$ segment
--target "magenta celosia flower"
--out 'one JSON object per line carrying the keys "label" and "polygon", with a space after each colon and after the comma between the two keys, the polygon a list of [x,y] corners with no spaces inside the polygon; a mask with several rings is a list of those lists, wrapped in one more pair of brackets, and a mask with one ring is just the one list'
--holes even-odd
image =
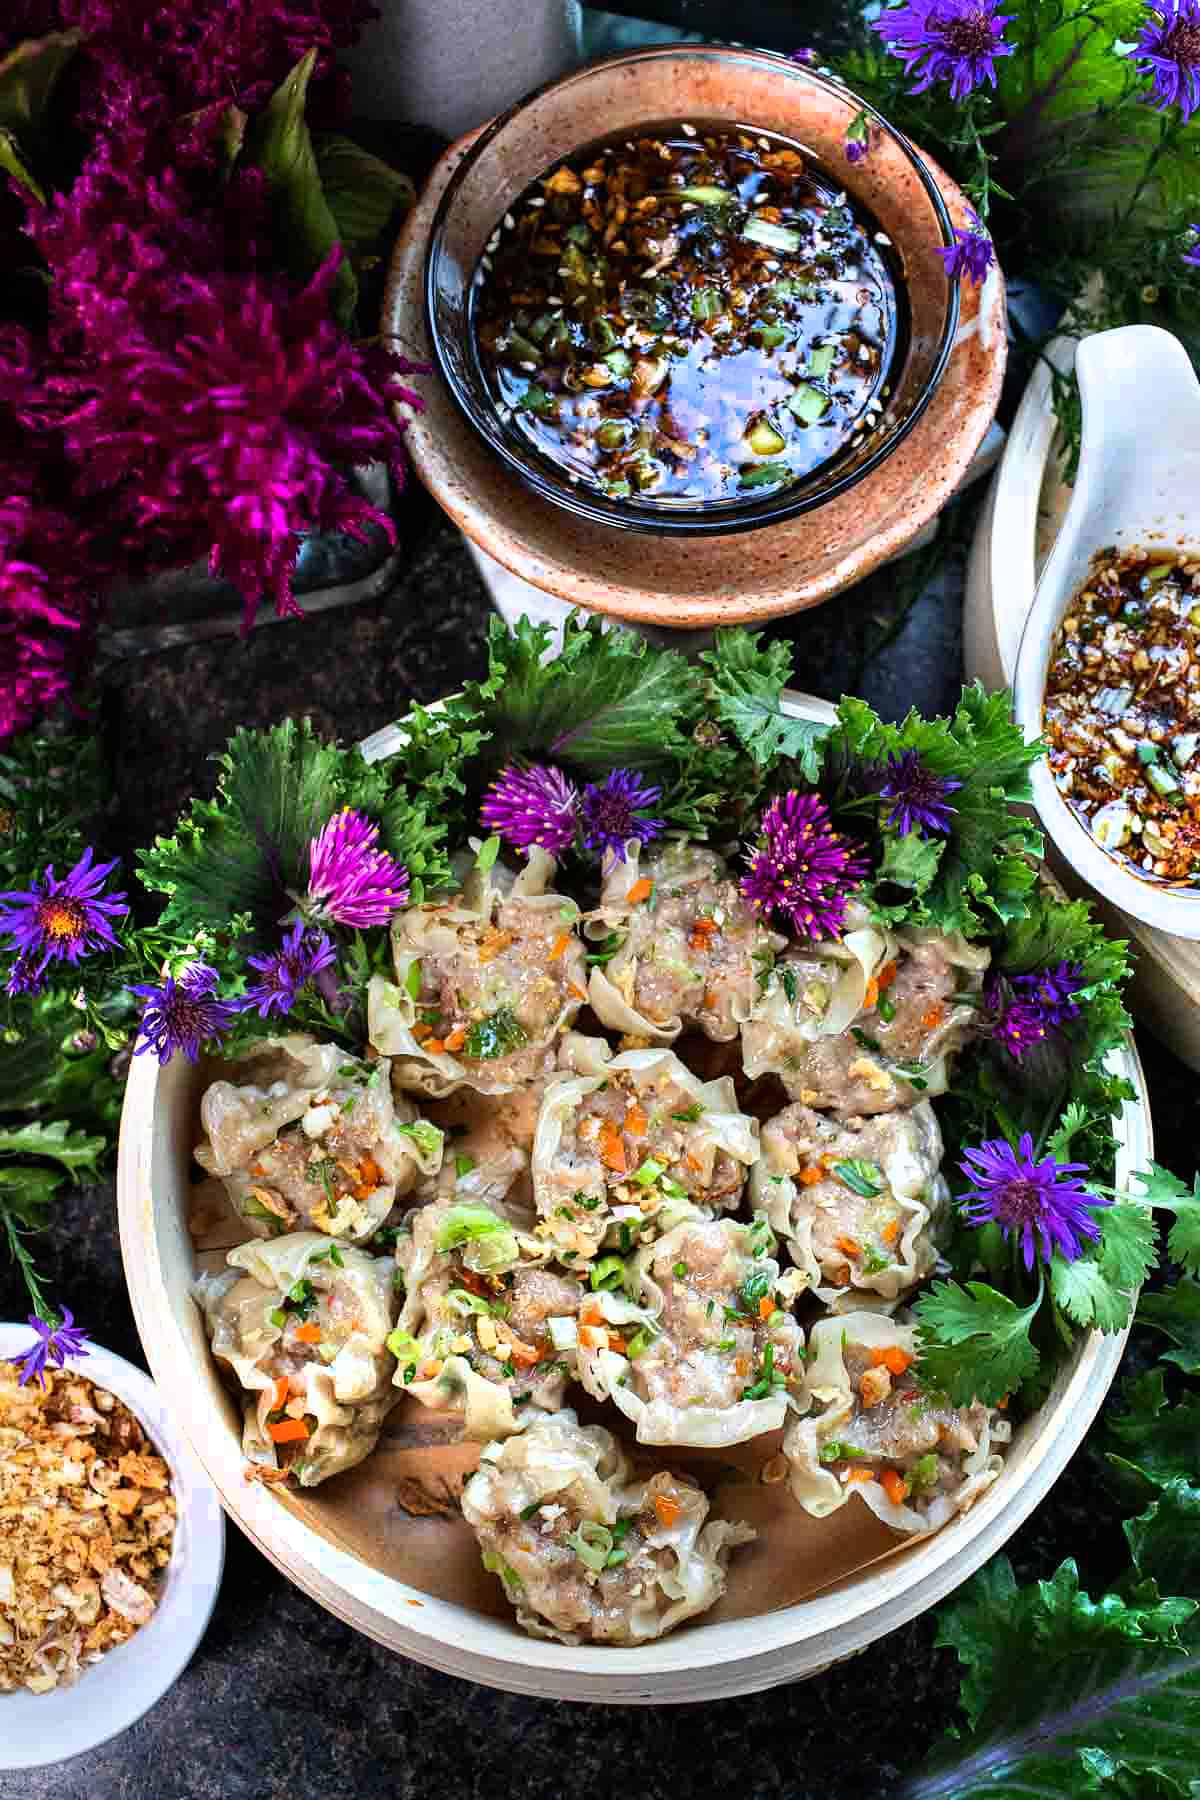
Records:
{"label": "magenta celosia flower", "polygon": [[49,963],[65,960],[77,964],[80,957],[118,945],[110,921],[129,913],[124,893],[103,894],[104,883],[117,865],[116,860],[95,866],[90,845],[64,878],[57,878],[51,864],[30,890],[0,892],[0,932],[7,936],[10,948],[29,965],[36,962],[33,978],[40,984]]}
{"label": "magenta celosia flower", "polygon": [[937,253],[943,261],[950,279],[966,278],[977,286],[982,283],[994,260],[994,247],[977,216],[971,211],[969,228],[953,228],[954,243],[951,247],[938,249]]}
{"label": "magenta celosia flower", "polygon": [[242,1010],[257,1010],[260,1017],[281,1016],[291,1011],[302,988],[336,962],[336,952],[327,934],[315,927],[307,927],[302,919],[296,919],[284,935],[280,951],[264,956],[252,956],[247,959],[250,967],[259,973],[261,979],[248,989],[241,1002]]}
{"label": "magenta celosia flower", "polygon": [[193,963],[176,979],[168,974],[160,984],[131,984],[129,991],[144,1001],[139,1042],[133,1054],[152,1052],[163,1066],[179,1051],[194,1064],[204,1043],[220,1041],[238,1015],[240,1005],[217,998],[218,975],[212,968],[200,961]]}
{"label": "magenta celosia flower", "polygon": [[584,790],[579,809],[584,847],[600,856],[611,854],[624,862],[627,844],[631,839],[646,845],[661,834],[664,821],[642,816],[645,810],[659,802],[661,786],[644,784],[643,777],[635,771],[621,768],[611,771],[602,783],[589,783]]}
{"label": "magenta celosia flower", "polygon": [[1152,103],[1161,111],[1178,105],[1185,124],[1200,107],[1200,0],[1151,0],[1131,55],[1140,72],[1153,75]]}
{"label": "magenta celosia flower", "polygon": [[1014,1236],[1021,1245],[1026,1269],[1032,1269],[1036,1252],[1047,1265],[1056,1250],[1069,1262],[1082,1255],[1085,1242],[1098,1240],[1101,1231],[1093,1210],[1110,1205],[1111,1199],[1089,1193],[1075,1177],[1088,1172],[1085,1164],[1060,1163],[1050,1156],[1035,1161],[1031,1134],[1024,1133],[1016,1150],[1006,1140],[991,1140],[965,1152],[960,1168],[975,1185],[964,1194],[963,1215],[974,1224],[997,1223],[1006,1238]]}
{"label": "magenta celosia flower", "polygon": [[346,808],[332,817],[310,845],[310,877],[303,909],[308,917],[362,929],[386,924],[393,913],[408,904],[409,880],[407,869],[378,847],[379,828],[359,812]]}
{"label": "magenta celosia flower", "polygon": [[948,833],[951,827],[951,815],[957,810],[948,800],[948,795],[964,785],[956,779],[938,776],[926,767],[916,749],[908,749],[896,755],[889,755],[879,790],[880,797],[893,803],[886,820],[887,826],[904,836],[916,830],[922,836]]}
{"label": "magenta celosia flower", "polygon": [[797,935],[819,938],[836,936],[841,931],[849,896],[866,874],[867,864],[861,848],[832,828],[828,808],[818,795],[791,790],[771,801],[762,818],[763,845],[749,856],[749,869],[739,885],[744,898],[762,915],[778,914]]}
{"label": "magenta celosia flower", "polygon": [[[398,397],[417,407],[420,399],[387,377],[381,383],[366,356],[333,324],[328,311],[338,258],[335,251],[302,292],[260,277],[180,277],[163,296],[159,316],[124,321],[90,378],[92,394],[67,421],[66,442],[82,466],[87,491],[120,488],[134,524],[156,535],[175,563],[208,554],[211,568],[242,589],[247,629],[263,596],[273,596],[278,616],[300,613],[290,589],[300,533],[340,529],[361,536],[367,524],[380,527],[394,540],[393,522],[350,490],[344,471],[353,464],[384,460],[402,482],[402,433],[388,406]],[[411,366],[396,357],[396,374]]]}
{"label": "magenta celosia flower", "polygon": [[580,799],[578,791],[560,769],[541,765],[520,766],[510,764],[491,785],[481,808],[481,825],[491,834],[499,835],[513,846],[526,852],[535,846],[559,856],[575,842]]}
{"label": "magenta celosia flower", "polygon": [[920,78],[911,91],[920,94],[938,80],[949,81],[951,98],[959,101],[984,81],[996,86],[994,58],[1013,54],[1013,46],[1004,41],[1003,28],[1013,15],[997,15],[998,0],[908,0],[904,6],[885,11],[871,26],[884,40],[889,50],[903,60],[906,72],[917,72]]}
{"label": "magenta celosia flower", "polygon": [[90,1345],[82,1329],[75,1326],[74,1317],[69,1308],[63,1307],[61,1320],[45,1319],[31,1313],[26,1321],[34,1333],[34,1342],[24,1353],[5,1359],[19,1368],[18,1381],[22,1386],[32,1380],[45,1387],[46,1362],[57,1368],[64,1368],[67,1357],[86,1357],[90,1352]]}

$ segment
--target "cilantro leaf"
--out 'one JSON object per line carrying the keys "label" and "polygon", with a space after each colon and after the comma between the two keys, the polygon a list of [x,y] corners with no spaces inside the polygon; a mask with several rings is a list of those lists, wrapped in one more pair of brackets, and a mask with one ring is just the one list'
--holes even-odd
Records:
{"label": "cilantro leaf", "polygon": [[[981,1796],[1016,1792],[1045,1800],[1104,1793],[1150,1800],[1157,1794],[1189,1792],[1185,1781],[1200,1761],[1200,1660],[1182,1653],[1199,1642],[1195,1600],[1160,1597],[1151,1581],[1125,1599],[1111,1593],[1096,1603],[1081,1589],[1075,1562],[1064,1562],[1051,1579],[1018,1588],[1008,1558],[999,1556],[978,1573],[941,1617],[936,1644],[954,1649],[963,1668],[959,1692],[972,1729],[967,1740],[956,1740],[900,1791],[902,1800],[980,1800]],[[1184,1777],[1181,1786],[1159,1787],[1158,1776],[1164,1771]]]}
{"label": "cilantro leaf", "polygon": [[632,632],[573,614],[567,621],[561,651],[551,662],[543,661],[551,640],[550,629],[522,619],[512,631],[497,619],[491,620],[489,642],[490,678],[481,694],[481,715],[492,740],[492,755],[502,763],[522,753],[587,769],[596,775],[623,765],[645,770],[667,764],[686,744],[677,722],[680,715],[698,706],[702,692],[701,675],[677,651],[656,649]]}
{"label": "cilantro leaf", "polygon": [[1174,1286],[1143,1295],[1138,1308],[1139,1322],[1164,1333],[1177,1348],[1162,1353],[1161,1360],[1176,1365],[1187,1374],[1200,1376],[1200,1283],[1193,1276],[1185,1276]]}
{"label": "cilantro leaf", "polygon": [[1108,1280],[1100,1262],[1086,1255],[1069,1262],[1056,1252],[1051,1264],[1050,1283],[1054,1302],[1078,1325],[1106,1332],[1120,1331],[1128,1323],[1132,1309],[1131,1297]]}
{"label": "cilantro leaf", "polygon": [[291,905],[287,889],[306,885],[308,843],[340,806],[349,802],[366,766],[356,752],[345,752],[318,739],[309,721],[287,720],[267,730],[238,730],[217,760],[220,771],[214,800],[193,800],[189,813],[180,819],[174,838],[157,838],[152,848],[138,852],[139,872],[144,886],[169,896],[159,925],[185,935],[198,929],[225,930],[232,914],[246,912],[271,933]]}
{"label": "cilantro leaf", "polygon": [[960,1284],[948,1281],[935,1283],[915,1304],[920,1349],[917,1372],[924,1386],[945,1392],[952,1405],[968,1405],[974,1398],[985,1404],[996,1404],[1036,1372],[1040,1356],[1030,1339],[1030,1329],[1041,1302],[1041,1293],[1024,1310],[1006,1295],[978,1280]]}
{"label": "cilantro leaf", "polygon": [[783,711],[780,696],[792,673],[791,646],[778,641],[761,648],[761,633],[739,630],[718,630],[713,648],[699,658],[711,671],[708,682],[708,703],[712,714],[729,727],[760,769],[783,757],[795,759],[805,780],[816,782],[820,774],[820,746],[831,728],[813,721],[793,718]]}
{"label": "cilantro leaf", "polygon": [[1129,1477],[1136,1478],[1143,1494],[1147,1484],[1160,1488],[1175,1480],[1196,1481],[1200,1476],[1200,1397],[1190,1396],[1168,1406],[1164,1372],[1158,1367],[1129,1380],[1120,1393],[1126,1410],[1109,1417],[1106,1436],[1111,1446],[1106,1457],[1124,1491],[1129,1488]]}
{"label": "cilantro leaf", "polygon": [[1096,1214],[1101,1227],[1099,1262],[1106,1279],[1115,1286],[1127,1292],[1138,1289],[1157,1262],[1157,1233],[1153,1215],[1140,1202],[1117,1202]]}
{"label": "cilantro leaf", "polygon": [[1073,1142],[1092,1122],[1092,1116],[1087,1108],[1076,1101],[1070,1101],[1064,1110],[1058,1126],[1047,1140],[1047,1152],[1061,1163],[1072,1160],[1071,1149]]}
{"label": "cilantro leaf", "polygon": [[1180,1264],[1191,1274],[1200,1274],[1200,1173],[1195,1177],[1192,1188],[1161,1165],[1152,1163],[1148,1172],[1138,1172],[1132,1177],[1146,1189],[1139,1199],[1143,1205],[1160,1207],[1174,1213],[1176,1221],[1169,1232],[1167,1246],[1170,1259]]}

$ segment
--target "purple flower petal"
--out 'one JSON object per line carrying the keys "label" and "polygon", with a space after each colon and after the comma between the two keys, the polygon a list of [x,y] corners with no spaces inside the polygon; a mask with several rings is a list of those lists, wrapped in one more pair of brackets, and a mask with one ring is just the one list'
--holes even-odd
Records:
{"label": "purple flower petal", "polygon": [[1141,73],[1153,75],[1153,90],[1149,101],[1161,112],[1178,105],[1185,124],[1200,107],[1200,0],[1151,0],[1130,56]]}
{"label": "purple flower petal", "polygon": [[867,873],[867,861],[860,848],[832,828],[827,807],[818,794],[792,790],[772,800],[762,818],[763,845],[749,855],[749,869],[739,885],[743,896],[760,914],[777,913],[796,934],[816,939],[836,936],[841,931],[849,896]]}
{"label": "purple flower petal", "polygon": [[118,946],[110,921],[129,912],[124,893],[102,894],[103,884],[117,865],[116,860],[93,866],[93,851],[89,846],[73,869],[60,880],[51,864],[31,890],[0,892],[0,933],[7,935],[11,948],[17,952],[17,961],[9,977],[9,991],[35,991],[50,963],[66,960],[77,964],[81,956]]}
{"label": "purple flower petal", "polygon": [[985,998],[991,1017],[990,1034],[1005,1046],[1014,1060],[1021,1061],[1030,1050],[1049,1039],[1060,1039],[1070,1021],[1079,1016],[1080,1006],[1076,996],[1084,984],[1083,966],[1060,961],[1057,966],[1008,978],[999,972],[990,977],[985,989]]}
{"label": "purple flower petal", "polygon": [[879,791],[880,798],[894,802],[885,824],[903,836],[915,831],[924,837],[933,834],[945,835],[951,828],[951,816],[957,809],[948,802],[948,795],[962,787],[962,782],[948,777],[939,777],[926,767],[915,749],[908,749],[897,755],[889,755]]}
{"label": "purple flower petal", "polygon": [[240,1003],[241,1010],[257,1010],[261,1018],[285,1015],[291,1011],[302,988],[311,980],[336,962],[336,951],[329,937],[318,928],[306,926],[304,920],[298,918],[285,934],[279,951],[266,956],[252,956],[247,959],[250,967],[259,973],[261,980],[248,988]]}
{"label": "purple flower petal", "polygon": [[949,278],[953,280],[964,278],[976,285],[981,285],[994,261],[994,247],[977,217],[972,213],[969,228],[954,228],[954,243],[951,247],[938,249],[937,254],[942,258]]}
{"label": "purple flower petal", "polygon": [[991,1140],[965,1152],[960,1167],[974,1185],[963,1194],[962,1214],[973,1224],[996,1223],[1006,1238],[1013,1237],[1020,1243],[1025,1267],[1031,1270],[1037,1255],[1048,1264],[1056,1250],[1069,1262],[1083,1254],[1085,1244],[1100,1238],[1100,1226],[1094,1216],[1095,1209],[1111,1205],[1111,1198],[1090,1194],[1075,1177],[1088,1172],[1085,1164],[1059,1163],[1050,1156],[1035,1161],[1032,1139],[1029,1133],[1023,1135],[1016,1150],[1005,1140]]}
{"label": "purple flower petal", "polygon": [[885,11],[870,27],[881,35],[890,51],[903,60],[906,72],[915,72],[921,77],[911,91],[919,94],[940,80],[949,81],[951,99],[961,100],[984,81],[996,85],[994,58],[1013,54],[1013,46],[1004,41],[1003,28],[1013,15],[999,15],[995,9],[1001,0],[909,0],[905,6]]}
{"label": "purple flower petal", "polygon": [[19,1368],[18,1380],[23,1385],[33,1379],[44,1386],[47,1361],[62,1369],[68,1356],[84,1357],[90,1353],[90,1346],[83,1331],[75,1326],[73,1314],[64,1306],[60,1322],[55,1324],[36,1315],[29,1315],[27,1321],[35,1335],[33,1344],[22,1355],[5,1359]]}
{"label": "purple flower petal", "polygon": [[644,845],[659,836],[663,829],[663,820],[641,817],[644,810],[659,802],[662,789],[656,785],[644,785],[642,775],[632,770],[620,768],[611,771],[602,784],[590,783],[584,790],[579,810],[584,847],[599,856],[610,854],[624,862],[627,843],[632,839]]}
{"label": "purple flower petal", "polygon": [[197,1063],[203,1043],[218,1040],[230,1028],[241,1007],[236,1003],[216,998],[217,972],[202,962],[195,962],[177,979],[167,975],[161,984],[132,984],[128,990],[144,1001],[140,1039],[134,1055],[152,1052],[163,1066],[180,1050],[190,1062]]}
{"label": "purple flower petal", "polygon": [[1200,223],[1194,223],[1189,228],[1195,236],[1195,240],[1189,248],[1183,253],[1183,261],[1191,266],[1200,269]]}
{"label": "purple flower petal", "polygon": [[351,809],[342,809],[310,843],[310,877],[304,909],[309,917],[363,929],[386,924],[393,913],[408,904],[409,878],[406,868],[377,847],[379,829],[362,814]]}
{"label": "purple flower petal", "polygon": [[542,765],[509,765],[491,786],[481,808],[482,828],[526,852],[536,846],[557,857],[575,842],[580,801],[578,791],[560,769]]}

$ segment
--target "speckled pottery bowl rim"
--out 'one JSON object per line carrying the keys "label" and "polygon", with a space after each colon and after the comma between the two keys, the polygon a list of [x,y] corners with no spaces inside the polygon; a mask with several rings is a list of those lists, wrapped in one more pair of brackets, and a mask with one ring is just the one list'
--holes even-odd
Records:
{"label": "speckled pottery bowl rim", "polygon": [[690,510],[669,510],[633,500],[617,501],[581,491],[554,474],[534,450],[525,455],[491,410],[472,405],[441,335],[435,301],[447,222],[466,180],[509,125],[550,94],[561,94],[568,105],[572,89],[606,72],[652,61],[700,62],[730,59],[771,68],[800,88],[814,88],[865,114],[871,125],[895,144],[923,188],[947,249],[954,244],[953,223],[938,183],[908,138],[867,101],[839,81],[770,51],[714,44],[649,46],[593,59],[566,75],[544,83],[484,126],[451,175],[434,214],[425,259],[423,289],[426,328],[439,372],[462,417],[510,472],[543,499],[582,520],[621,530],[675,536],[726,536],[771,526],[811,511],[849,491],[880,467],[908,436],[926,410],[946,370],[960,324],[959,284],[949,280],[946,312],[929,372],[910,408],[868,456],[843,473],[820,482],[800,495],[779,494],[765,499],[709,502]]}

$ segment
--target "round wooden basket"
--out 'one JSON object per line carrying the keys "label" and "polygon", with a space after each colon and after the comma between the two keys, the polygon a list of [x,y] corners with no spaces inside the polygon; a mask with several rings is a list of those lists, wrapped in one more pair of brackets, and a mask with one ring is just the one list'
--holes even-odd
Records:
{"label": "round wooden basket", "polygon": [[[136,1058],[128,1084],[120,1137],[118,1192],[121,1243],[132,1305],[151,1371],[233,1518],[278,1568],[330,1611],[391,1649],[452,1675],[539,1697],[623,1704],[692,1702],[745,1693],[819,1672],[935,1605],[1001,1547],[1049,1490],[1079,1446],[1117,1370],[1125,1337],[1090,1335],[1061,1373],[1039,1413],[1017,1427],[1002,1475],[972,1509],[929,1539],[900,1541],[855,1500],[826,1521],[811,1520],[792,1502],[786,1485],[758,1481],[762,1441],[708,1461],[706,1484],[715,1512],[759,1525],[760,1538],[733,1560],[728,1593],[712,1613],[664,1640],[632,1649],[562,1645],[526,1637],[512,1621],[495,1580],[482,1573],[474,1540],[456,1511],[456,1494],[476,1459],[476,1448],[456,1443],[457,1422],[404,1403],[392,1415],[376,1453],[358,1468],[301,1497],[248,1480],[237,1409],[211,1358],[199,1312],[189,1293],[198,1255],[189,1226],[205,1211],[205,1186],[195,1185],[192,1161],[201,1092],[213,1073],[177,1057],[163,1069],[149,1055]],[[1112,1054],[1112,1065],[1136,1090],[1116,1121],[1119,1184],[1152,1156],[1150,1117],[1141,1067],[1130,1039]],[[832,710],[822,701],[795,694],[788,704],[794,715],[827,722]],[[369,746],[377,756],[396,746],[393,734],[382,734]],[[680,1463],[676,1452],[658,1452],[662,1463]],[[201,1254],[210,1265],[221,1253],[212,1246]]]}

